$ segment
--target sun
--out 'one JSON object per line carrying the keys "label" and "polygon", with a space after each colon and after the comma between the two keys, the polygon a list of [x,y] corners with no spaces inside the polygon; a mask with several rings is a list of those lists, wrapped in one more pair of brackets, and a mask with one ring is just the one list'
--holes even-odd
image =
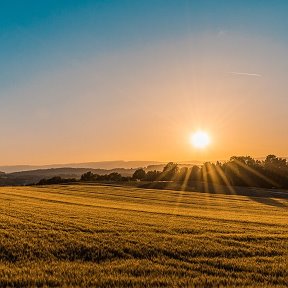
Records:
{"label": "sun", "polygon": [[191,135],[190,140],[191,143],[195,148],[202,149],[206,148],[210,143],[210,138],[208,133],[200,130],[195,132]]}

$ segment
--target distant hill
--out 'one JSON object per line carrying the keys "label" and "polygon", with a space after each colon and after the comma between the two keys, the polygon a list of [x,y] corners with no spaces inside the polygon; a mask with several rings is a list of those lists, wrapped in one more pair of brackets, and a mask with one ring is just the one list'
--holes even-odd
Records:
{"label": "distant hill", "polygon": [[[6,173],[0,171],[0,186],[15,185],[25,185],[37,183],[42,179],[46,179],[51,178],[57,176],[64,178],[73,178],[80,179],[81,175],[89,171],[93,172],[92,173],[101,175],[108,174],[115,172],[119,173],[123,176],[132,176],[136,169],[142,167],[147,171],[155,170],[162,171],[166,164],[162,164],[158,162],[146,161],[127,161],[129,162],[121,161],[113,161],[109,162],[97,162],[74,164],[67,164],[73,166],[88,166],[79,168],[75,167],[45,168],[39,169],[30,169],[38,166],[6,166]],[[89,166],[100,167],[111,167],[118,166],[118,168],[108,169],[98,168],[96,169]],[[192,165],[194,164],[179,164],[179,167]],[[130,168],[119,168],[119,166],[125,166]],[[15,172],[9,173],[10,170],[17,170]],[[19,169],[25,169],[22,171],[17,171]],[[150,165],[146,165],[150,163],[154,163]],[[50,167],[48,166],[42,166],[45,167]],[[3,167],[0,169],[4,170]]]}
{"label": "distant hill", "polygon": [[[95,174],[103,175],[115,172],[119,173],[123,176],[132,176],[137,168],[143,168],[147,171],[155,170],[162,171],[166,163],[163,163],[155,161],[106,161],[102,162],[92,162],[80,163],[62,164],[38,166],[27,165],[5,166],[0,166],[0,177],[0,186],[28,185],[37,183],[42,179],[46,179],[58,176],[64,178],[73,178],[80,179],[81,175],[89,171]],[[189,161],[178,164],[180,168],[184,166],[188,167],[192,165],[198,165],[201,163],[196,161],[187,162]]]}
{"label": "distant hill", "polygon": [[108,174],[115,172],[119,173],[123,176],[132,176],[136,169],[127,169],[123,168],[106,170],[106,169],[77,168],[72,168],[61,168],[41,169],[25,171],[10,173],[6,173],[0,174],[0,186],[15,185],[24,185],[36,183],[42,179],[46,179],[51,178],[57,176],[64,178],[73,178],[80,179],[81,175],[89,171],[94,172],[92,173],[101,175]]}
{"label": "distant hill", "polygon": [[[0,166],[0,171],[7,173],[11,173],[18,172],[35,170],[44,169],[69,168],[81,168],[100,169],[104,169],[108,170],[115,169],[134,169],[142,167],[151,167],[147,170],[162,170],[166,163],[167,162],[149,161],[124,161],[121,160],[117,161],[110,161],[94,162],[72,163],[64,164],[42,165],[24,165],[4,166]],[[178,162],[181,166],[200,165],[203,163],[200,161],[187,161],[183,162]],[[154,165],[154,169],[150,168]]]}
{"label": "distant hill", "polygon": [[150,165],[162,164],[162,162],[152,161],[123,161],[119,160],[121,161],[111,161],[95,162],[73,163],[64,164],[44,165],[24,165],[4,166],[0,166],[0,171],[2,171],[6,173],[13,173],[15,172],[26,171],[44,169],[65,168],[69,167],[70,168],[81,168],[102,169],[106,169],[108,170],[120,168],[130,169],[131,168],[146,167]]}

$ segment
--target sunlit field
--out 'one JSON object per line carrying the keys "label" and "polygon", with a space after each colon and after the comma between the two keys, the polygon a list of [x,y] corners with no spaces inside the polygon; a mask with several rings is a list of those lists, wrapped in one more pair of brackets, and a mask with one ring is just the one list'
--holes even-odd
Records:
{"label": "sunlit field", "polygon": [[174,191],[91,185],[66,185],[61,186],[25,187],[0,187],[1,236],[0,241],[0,286],[12,286],[17,287],[34,286],[133,287],[287,287],[288,247],[288,198],[265,201],[265,198],[218,194]]}

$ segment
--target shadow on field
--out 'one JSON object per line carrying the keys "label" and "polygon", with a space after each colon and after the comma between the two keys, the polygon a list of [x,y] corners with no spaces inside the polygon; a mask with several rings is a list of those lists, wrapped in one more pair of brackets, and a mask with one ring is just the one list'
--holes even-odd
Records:
{"label": "shadow on field", "polygon": [[283,208],[288,208],[288,205],[284,203],[283,203],[278,200],[274,198],[264,197],[249,197],[250,199],[259,203],[271,206]]}
{"label": "shadow on field", "polygon": [[252,200],[259,203],[266,205],[283,208],[287,208],[288,206],[287,204],[281,202],[280,199],[288,200],[288,191],[283,191],[279,190],[251,187],[226,186],[222,185],[215,184],[202,182],[192,182],[183,189],[182,185],[178,183],[165,181],[156,182],[141,184],[137,187],[151,189],[157,189],[180,190],[189,192],[197,192],[215,194],[233,195],[242,196],[247,196]]}

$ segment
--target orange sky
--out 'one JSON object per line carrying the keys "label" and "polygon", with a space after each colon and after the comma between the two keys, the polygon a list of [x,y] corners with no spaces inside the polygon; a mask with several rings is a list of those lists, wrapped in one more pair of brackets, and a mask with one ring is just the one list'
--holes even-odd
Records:
{"label": "orange sky", "polygon": [[[28,78],[16,81],[9,85],[1,88],[1,107],[0,120],[1,124],[0,165],[29,164],[45,164],[113,160],[145,160],[172,161],[217,160],[226,159],[233,155],[250,155],[254,157],[261,157],[272,153],[281,156],[287,156],[288,132],[287,117],[288,97],[287,78],[288,72],[287,41],[268,34],[261,35],[247,31],[234,31],[224,25],[209,30],[155,38],[145,42],[134,42],[130,45],[121,45],[116,49],[105,49],[100,53],[92,52],[75,55],[66,47],[62,52],[66,60],[49,66],[50,49],[40,70],[31,74]],[[199,129],[207,131],[211,138],[211,145],[203,150],[193,148],[189,141],[191,133]]]}
{"label": "orange sky", "polygon": [[[258,157],[273,153],[283,157],[287,154],[288,126],[284,124],[287,117],[287,87],[279,84],[286,70],[281,60],[269,59],[269,55],[275,55],[286,52],[281,46],[264,39],[257,42],[248,38],[209,35],[197,40],[205,50],[193,48],[193,39],[181,39],[177,43],[171,42],[156,43],[152,46],[130,51],[125,50],[93,59],[73,68],[59,69],[51,73],[44,73],[19,88],[9,91],[11,98],[18,94],[25,99],[18,107],[13,107],[8,101],[6,110],[9,125],[3,128],[11,133],[1,148],[7,151],[1,158],[2,164],[30,163],[34,164],[112,160],[118,159],[133,160],[186,161],[190,160],[225,159],[233,155],[250,155]],[[213,140],[207,149],[200,151],[192,147],[189,141],[190,134],[197,129],[207,130]],[[246,71],[260,74],[261,76],[241,75]],[[20,115],[21,121],[14,121],[15,113]],[[242,43],[241,50],[237,46],[237,41]],[[256,52],[263,46],[261,53]]]}

